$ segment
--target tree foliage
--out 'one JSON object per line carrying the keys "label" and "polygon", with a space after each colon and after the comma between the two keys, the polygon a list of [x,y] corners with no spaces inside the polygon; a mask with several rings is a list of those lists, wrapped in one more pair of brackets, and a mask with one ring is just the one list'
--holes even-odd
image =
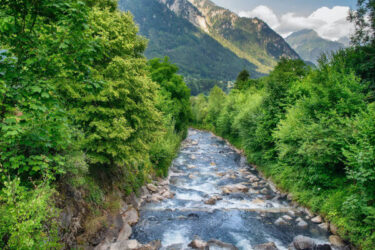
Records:
{"label": "tree foliage", "polygon": [[[369,103],[368,86],[357,70],[358,66],[352,64],[355,49],[350,48],[345,51],[341,51],[329,59],[323,56],[317,69],[311,69],[299,60],[281,60],[269,76],[256,80],[255,84],[243,89],[233,89],[227,96],[216,89],[207,97],[201,96],[192,98],[193,117],[198,125],[211,129],[243,148],[251,162],[257,164],[266,174],[271,176],[282,188],[292,192],[297,200],[326,216],[328,220],[337,225],[342,236],[365,249],[371,249],[375,243],[375,226],[373,222],[375,208],[374,181],[375,124],[374,119],[374,104]],[[368,73],[366,79],[370,81],[375,79]],[[356,58],[364,65],[363,57]]]}
{"label": "tree foliage", "polygon": [[126,193],[135,191],[154,174],[165,175],[183,136],[186,132],[189,115],[189,91],[174,65],[164,62],[152,68],[143,55],[147,45],[147,40],[138,35],[138,30],[130,13],[124,13],[117,10],[117,1],[109,0],[15,0],[0,0],[0,46],[1,50],[0,72],[0,212],[7,215],[0,218],[0,247],[8,249],[50,249],[58,246],[56,234],[57,226],[53,219],[57,214],[52,197],[56,194],[54,188],[57,181],[68,181],[80,185],[87,190],[88,199],[100,206],[104,194],[116,186]]}

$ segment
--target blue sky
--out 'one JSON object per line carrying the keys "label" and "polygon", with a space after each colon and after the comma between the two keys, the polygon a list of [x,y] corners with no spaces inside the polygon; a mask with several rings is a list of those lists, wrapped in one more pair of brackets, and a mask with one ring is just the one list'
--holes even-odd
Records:
{"label": "blue sky", "polygon": [[343,37],[349,37],[353,30],[353,25],[346,20],[350,9],[356,9],[357,0],[312,0],[308,1],[300,0],[211,0],[218,5],[234,11],[243,17],[257,17],[263,20],[272,28],[284,37],[286,37],[292,33],[304,29],[310,29],[314,30],[322,37],[331,40],[337,40]]}
{"label": "blue sky", "polygon": [[308,0],[310,1],[302,0],[211,0],[220,6],[230,9],[236,12],[247,10],[251,10],[260,5],[264,5],[269,7],[274,10],[277,15],[284,14],[288,12],[294,12],[298,13],[302,15],[306,15],[311,13],[315,10],[321,7],[325,6],[331,8],[335,6],[348,6],[352,9],[356,7],[357,0]]}

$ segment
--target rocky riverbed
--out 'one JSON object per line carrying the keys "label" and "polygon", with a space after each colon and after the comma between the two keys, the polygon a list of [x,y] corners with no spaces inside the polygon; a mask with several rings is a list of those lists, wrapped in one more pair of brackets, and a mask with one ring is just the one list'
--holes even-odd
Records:
{"label": "rocky riverbed", "polygon": [[273,250],[279,249],[352,249],[341,238],[335,235],[335,227],[324,221],[322,217],[315,215],[291,201],[291,197],[279,192],[272,183],[264,179],[253,166],[248,165],[240,152],[218,137],[208,132],[190,129],[187,139],[183,143],[178,156],[174,161],[167,179],[152,183],[142,188],[140,197],[133,196],[124,207],[120,218],[119,234],[109,234],[96,249],[235,249]]}

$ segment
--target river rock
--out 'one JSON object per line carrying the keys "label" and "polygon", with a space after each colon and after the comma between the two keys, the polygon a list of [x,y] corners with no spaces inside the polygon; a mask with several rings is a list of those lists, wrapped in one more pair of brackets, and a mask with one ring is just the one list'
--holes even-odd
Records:
{"label": "river rock", "polygon": [[260,193],[263,194],[268,194],[269,190],[266,188],[264,188],[260,190]]}
{"label": "river rock", "polygon": [[198,238],[195,239],[191,242],[190,242],[188,246],[194,249],[204,250],[207,246],[207,242],[204,241]]}
{"label": "river rock", "polygon": [[223,187],[222,186],[222,190],[224,194],[237,193],[243,192],[245,193],[249,191],[249,188],[242,184],[235,184],[231,185],[227,185]]}
{"label": "river rock", "polygon": [[218,196],[214,195],[216,196],[213,196],[204,202],[205,204],[210,205],[215,205],[218,200],[222,200],[222,197]]}
{"label": "river rock", "polygon": [[339,247],[344,247],[347,245],[344,242],[339,236],[335,235],[331,235],[329,238],[329,240],[332,245],[332,246]]}
{"label": "river rock", "polygon": [[117,239],[117,242],[121,242],[126,240],[130,237],[132,233],[132,229],[129,224],[124,224],[123,228],[121,230]]}
{"label": "river rock", "polygon": [[147,188],[149,191],[154,192],[154,193],[158,191],[157,187],[153,184],[147,184]]}
{"label": "river rock", "polygon": [[132,207],[122,215],[123,222],[132,226],[138,222],[139,218],[137,210]]}
{"label": "river rock", "polygon": [[304,229],[308,227],[308,223],[301,218],[300,217],[295,220],[299,223],[297,223],[297,227]]}
{"label": "river rock", "polygon": [[162,197],[166,199],[172,199],[173,198],[175,194],[174,193],[169,191],[170,190],[167,190],[162,193]]}
{"label": "river rock", "polygon": [[287,221],[291,221],[293,218],[292,217],[288,215],[286,215],[282,216],[283,219]]}
{"label": "river rock", "polygon": [[288,222],[287,222],[281,218],[279,218],[273,223],[278,226],[283,226],[288,225]]}
{"label": "river rock", "polygon": [[149,242],[148,244],[145,244],[137,248],[137,250],[157,250],[161,248],[161,242],[160,240],[156,240],[156,241]]}
{"label": "river rock", "polygon": [[182,250],[184,249],[184,245],[182,243],[179,243],[175,244],[165,247],[165,250]]}
{"label": "river rock", "polygon": [[299,235],[300,236],[296,236],[293,241],[293,246],[298,250],[312,250],[314,249],[316,245],[313,239],[305,236]]}
{"label": "river rock", "polygon": [[194,165],[187,165],[187,168],[190,169],[195,169],[197,167]]}
{"label": "river rock", "polygon": [[317,224],[319,224],[323,222],[322,217],[321,216],[317,216],[313,218],[312,217],[311,221]]}
{"label": "river rock", "polygon": [[329,224],[327,223],[322,223],[318,225],[319,227],[320,228],[326,231],[328,231],[329,227]]}
{"label": "river rock", "polygon": [[334,224],[330,223],[329,229],[332,234],[337,235],[338,233],[338,229]]}
{"label": "river rock", "polygon": [[213,249],[230,250],[238,250],[238,248],[231,244],[222,242],[218,240],[214,239],[212,239],[207,242],[207,245],[210,250],[211,248]]}
{"label": "river rock", "polygon": [[261,244],[254,247],[254,250],[278,250],[278,249],[275,244],[274,242],[268,242],[270,243]]}

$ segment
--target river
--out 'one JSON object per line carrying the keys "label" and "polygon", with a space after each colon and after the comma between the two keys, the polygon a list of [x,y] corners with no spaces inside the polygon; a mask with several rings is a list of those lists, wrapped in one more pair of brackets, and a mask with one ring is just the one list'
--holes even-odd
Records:
{"label": "river", "polygon": [[[296,235],[304,235],[313,238],[318,242],[327,242],[328,232],[311,221],[309,215],[302,209],[292,205],[286,198],[278,193],[272,185],[262,178],[254,167],[246,163],[246,159],[233,148],[223,140],[209,132],[190,129],[187,138],[183,143],[179,153],[170,169],[169,178],[170,188],[175,194],[174,198],[168,199],[160,202],[146,203],[140,208],[140,220],[133,228],[132,238],[142,243],[146,243],[155,240],[160,240],[164,248],[169,246],[173,249],[184,248],[197,236],[206,241],[211,239],[215,239],[235,245],[238,249],[251,249],[256,245],[268,242],[274,242],[279,249],[286,249]],[[230,189],[236,186],[240,191]],[[299,224],[302,219],[304,225]]]}

